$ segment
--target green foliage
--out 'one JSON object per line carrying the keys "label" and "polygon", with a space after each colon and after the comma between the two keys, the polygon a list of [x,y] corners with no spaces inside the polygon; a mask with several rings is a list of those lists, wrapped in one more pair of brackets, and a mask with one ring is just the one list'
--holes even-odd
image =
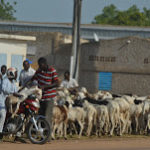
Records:
{"label": "green foliage", "polygon": [[104,7],[102,14],[95,16],[94,21],[91,23],[96,24],[101,24],[116,25],[139,26],[150,26],[150,9],[148,9],[144,7],[142,12],[138,9],[136,5],[131,6],[128,10],[122,11],[118,10],[112,3],[111,5]]}
{"label": "green foliage", "polygon": [[14,6],[18,3],[14,2],[13,3],[13,4],[8,3],[10,2],[5,2],[5,0],[0,0],[0,20],[15,20],[17,19],[13,16],[16,11],[14,8]]}

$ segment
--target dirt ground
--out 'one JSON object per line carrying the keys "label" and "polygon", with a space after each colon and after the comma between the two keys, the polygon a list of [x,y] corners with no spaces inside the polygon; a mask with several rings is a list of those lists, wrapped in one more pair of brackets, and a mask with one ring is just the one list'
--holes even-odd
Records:
{"label": "dirt ground", "polygon": [[19,141],[15,142],[7,141],[0,143],[0,150],[150,150],[150,137],[144,136],[146,137],[112,137],[94,138],[84,138],[79,140],[79,139],[60,140],[56,140],[46,144],[42,145],[38,145],[32,144],[28,141],[26,139],[26,143],[22,142],[24,141]]}

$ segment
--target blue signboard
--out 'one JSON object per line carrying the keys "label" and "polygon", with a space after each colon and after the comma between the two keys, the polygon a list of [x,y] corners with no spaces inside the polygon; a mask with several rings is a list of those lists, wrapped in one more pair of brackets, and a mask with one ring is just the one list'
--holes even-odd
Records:
{"label": "blue signboard", "polygon": [[99,75],[99,90],[103,90],[110,91],[112,88],[112,73],[108,72],[100,72]]}

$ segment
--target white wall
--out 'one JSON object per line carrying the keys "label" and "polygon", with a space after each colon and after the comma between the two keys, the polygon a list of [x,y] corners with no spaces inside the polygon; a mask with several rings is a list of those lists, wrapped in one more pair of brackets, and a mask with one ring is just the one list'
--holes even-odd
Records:
{"label": "white wall", "polygon": [[26,58],[26,56],[27,46],[26,41],[10,40],[5,39],[4,41],[4,39],[0,39],[0,53],[3,53],[7,54],[7,67],[11,67],[11,56],[12,54],[16,55],[20,55],[23,56],[23,60],[27,59]]}

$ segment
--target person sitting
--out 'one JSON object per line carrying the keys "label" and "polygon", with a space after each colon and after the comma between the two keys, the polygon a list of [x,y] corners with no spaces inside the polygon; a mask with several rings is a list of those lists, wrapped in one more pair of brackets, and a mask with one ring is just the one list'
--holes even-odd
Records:
{"label": "person sitting", "polygon": [[6,107],[5,103],[6,97],[10,94],[18,95],[17,94],[17,92],[18,90],[16,85],[15,82],[17,75],[17,70],[14,68],[9,68],[7,71],[7,77],[6,77],[2,80],[1,78],[0,83],[0,139],[1,141],[3,137],[2,133],[5,120],[6,114]]}
{"label": "person sitting", "polygon": [[63,87],[68,89],[71,94],[75,94],[76,93],[79,86],[76,80],[70,77],[70,72],[69,71],[65,71],[64,75],[64,79],[60,85],[60,87]]}

